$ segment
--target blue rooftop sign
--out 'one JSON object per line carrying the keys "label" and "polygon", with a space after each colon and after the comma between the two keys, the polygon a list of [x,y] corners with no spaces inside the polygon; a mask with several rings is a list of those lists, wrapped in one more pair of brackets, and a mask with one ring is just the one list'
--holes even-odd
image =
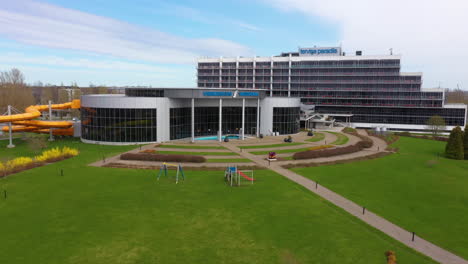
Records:
{"label": "blue rooftop sign", "polygon": [[258,97],[259,95],[259,93],[257,92],[239,92],[239,96],[252,97]]}
{"label": "blue rooftop sign", "polygon": [[222,91],[204,91],[203,94],[203,96],[232,96],[232,92]]}
{"label": "blue rooftop sign", "polygon": [[341,48],[339,47],[315,47],[313,48],[299,48],[299,52],[300,56],[335,56],[340,55],[341,51]]}

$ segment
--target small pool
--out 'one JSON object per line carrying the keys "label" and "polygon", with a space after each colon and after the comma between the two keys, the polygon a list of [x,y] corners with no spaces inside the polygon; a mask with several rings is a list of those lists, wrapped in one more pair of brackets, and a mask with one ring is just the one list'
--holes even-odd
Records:
{"label": "small pool", "polygon": [[[207,137],[203,137],[195,138],[195,140],[218,140],[218,136],[211,136]],[[222,136],[222,140],[223,140],[227,137],[229,139],[237,139],[241,138],[237,135],[229,135],[227,136]]]}

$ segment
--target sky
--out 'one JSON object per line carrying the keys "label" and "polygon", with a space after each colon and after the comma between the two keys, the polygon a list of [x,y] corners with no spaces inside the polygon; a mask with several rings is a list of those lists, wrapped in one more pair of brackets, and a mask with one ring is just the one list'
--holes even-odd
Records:
{"label": "sky", "polygon": [[128,1],[106,0],[85,0],[75,1],[55,0],[41,1],[19,0],[0,0],[0,71],[6,71],[14,67],[20,69],[26,77],[26,82],[32,84],[38,81],[55,85],[76,83],[81,86],[96,85],[119,86],[196,87],[196,62],[199,57],[272,56],[287,51],[297,51],[298,47],[325,46],[341,46],[349,54],[361,49],[364,55],[379,55],[393,53],[402,55],[402,71],[423,72],[423,87],[461,88],[468,91],[468,68],[465,64],[468,60],[468,16],[468,0],[394,0],[390,1],[378,0],[217,0],[136,0]]}

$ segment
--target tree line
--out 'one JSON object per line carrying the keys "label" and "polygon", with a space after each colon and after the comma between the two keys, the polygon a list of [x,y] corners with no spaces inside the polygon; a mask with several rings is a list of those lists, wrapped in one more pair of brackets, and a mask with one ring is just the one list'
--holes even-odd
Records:
{"label": "tree line", "polygon": [[95,94],[114,93],[117,91],[104,86],[99,86],[90,84],[90,87],[80,87],[75,83],[73,83],[69,86],[59,86],[37,82],[31,85],[25,83],[25,75],[18,69],[14,68],[8,71],[4,71],[0,72],[0,114],[3,114],[8,105],[11,105],[20,111],[22,111],[28,106],[36,104],[48,104],[49,100],[55,103],[61,103],[68,102],[74,99],[79,99],[84,94]]}

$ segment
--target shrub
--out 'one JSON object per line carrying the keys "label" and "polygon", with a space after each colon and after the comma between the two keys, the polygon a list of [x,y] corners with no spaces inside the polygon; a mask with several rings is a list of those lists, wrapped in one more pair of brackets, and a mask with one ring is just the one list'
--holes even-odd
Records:
{"label": "shrub", "polygon": [[463,137],[463,133],[460,127],[458,126],[451,131],[448,141],[446,145],[445,154],[447,158],[455,159],[460,160],[464,159],[464,154]]}
{"label": "shrub", "polygon": [[335,147],[332,145],[318,145],[320,146],[315,146],[308,149],[309,150],[311,151],[324,149],[329,148]]}
{"label": "shrub", "polygon": [[342,132],[347,133],[357,133],[356,129],[355,129],[351,127],[345,127],[342,131]]}
{"label": "shrub", "polygon": [[203,156],[187,155],[160,154],[144,153],[125,153],[120,155],[120,159],[123,160],[130,160],[151,161],[174,162],[185,162],[202,163],[206,161],[206,160]]}
{"label": "shrub", "polygon": [[66,157],[71,157],[76,156],[80,153],[79,152],[77,149],[73,149],[65,146],[66,147],[63,147],[62,151],[62,155],[64,155]]}
{"label": "shrub", "polygon": [[397,262],[396,256],[394,252],[392,251],[388,251],[384,253],[387,258],[387,264],[396,264]]}
{"label": "shrub", "polygon": [[330,149],[314,150],[310,150],[299,152],[294,153],[293,158],[293,159],[297,160],[302,159],[310,159],[315,158],[328,157],[347,154],[357,152],[361,150],[362,150],[362,146],[358,143],[344,147]]}
{"label": "shrub", "polygon": [[468,123],[465,127],[464,132],[464,159],[467,160],[468,160]]}
{"label": "shrub", "polygon": [[5,164],[4,166],[2,162],[0,162],[0,171],[2,172],[6,169]]}
{"label": "shrub", "polygon": [[410,132],[404,131],[406,132],[396,132],[395,134],[399,136],[403,136],[410,137],[412,136]]}
{"label": "shrub", "polygon": [[25,167],[33,163],[33,161],[31,158],[27,157],[19,157],[12,160],[7,161],[5,165],[5,166],[7,169],[8,170],[14,170],[20,168]]}
{"label": "shrub", "polygon": [[347,134],[350,134],[360,138],[362,140],[357,143],[362,148],[371,148],[373,146],[373,142],[372,139],[367,136],[362,135],[356,132],[347,132]]}
{"label": "shrub", "polygon": [[49,162],[61,160],[63,159],[72,157],[78,155],[78,150],[67,147],[64,147],[61,149],[57,147],[52,149],[44,151],[39,155],[35,157],[35,160],[39,162]]}

